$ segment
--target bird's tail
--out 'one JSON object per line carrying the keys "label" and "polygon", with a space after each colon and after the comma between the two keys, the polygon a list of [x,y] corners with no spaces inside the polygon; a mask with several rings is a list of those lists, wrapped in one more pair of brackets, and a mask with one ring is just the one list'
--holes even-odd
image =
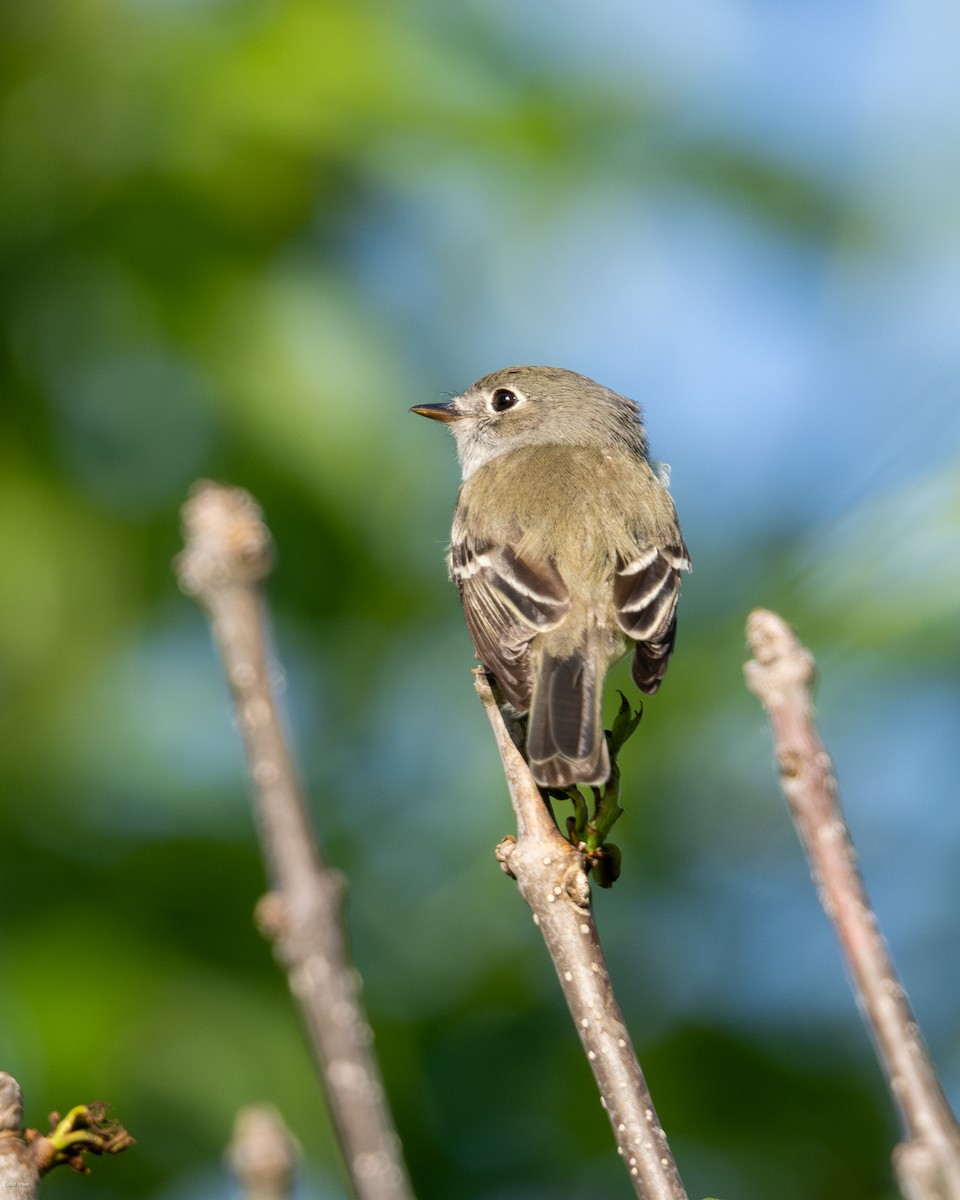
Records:
{"label": "bird's tail", "polygon": [[554,656],[544,647],[540,661],[530,707],[527,741],[528,759],[534,777],[540,786],[558,788],[578,785],[603,786],[610,774],[609,756],[601,718],[601,700],[607,658],[599,654],[589,643],[566,656]]}

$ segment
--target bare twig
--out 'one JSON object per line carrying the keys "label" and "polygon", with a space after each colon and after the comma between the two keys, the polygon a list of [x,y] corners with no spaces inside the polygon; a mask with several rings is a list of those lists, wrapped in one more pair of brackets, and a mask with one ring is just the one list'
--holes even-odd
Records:
{"label": "bare twig", "polygon": [[359,1200],[411,1200],[412,1195],[371,1044],[371,1032],[360,1003],[355,972],[349,958],[341,919],[342,879],[323,863],[314,840],[294,765],[275,705],[264,643],[264,617],[259,585],[273,565],[270,535],[252,498],[244,491],[206,483],[197,486],[183,511],[186,548],[176,563],[181,587],[207,608],[225,666],[252,775],[261,842],[274,892],[259,903],[258,916],[285,968],[308,1030],[351,1183]]}
{"label": "bare twig", "polygon": [[229,1150],[229,1163],[242,1188],[244,1200],[288,1200],[293,1194],[294,1177],[298,1158],[297,1148],[280,1115],[273,1106],[261,1104],[240,1109],[235,1119],[233,1136]]}
{"label": "bare twig", "polygon": [[748,619],[747,636],[754,657],[745,667],[747,685],[763,703],[772,726],[782,786],[817,882],[825,910],[833,922],[862,1007],[871,1028],[890,1090],[901,1117],[905,1136],[893,1155],[901,1191],[908,1200],[960,1200],[960,1131],[944,1096],[904,990],[896,974],[859,873],[855,851],[842,815],[832,763],[815,729],[810,694],[814,673],[814,660],[779,615],[756,609]]}
{"label": "bare twig", "polygon": [[636,1194],[644,1200],[686,1200],[686,1195],[613,992],[592,913],[585,853],[561,836],[526,764],[506,728],[484,672],[476,672],[476,688],[494,731],[519,828],[516,840],[506,839],[498,848],[498,857],[504,869],[516,879],[521,893],[530,908],[555,965],[566,1000],[611,1121],[619,1149],[629,1171]]}

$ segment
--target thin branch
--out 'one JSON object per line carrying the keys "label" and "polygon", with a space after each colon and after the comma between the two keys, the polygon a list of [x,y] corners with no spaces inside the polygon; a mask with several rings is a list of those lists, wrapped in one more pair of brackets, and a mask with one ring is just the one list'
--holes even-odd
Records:
{"label": "thin branch", "polygon": [[944,1096],[904,990],[898,978],[860,875],[855,851],[843,817],[833,766],[815,728],[810,694],[815,672],[813,658],[779,615],[756,609],[748,618],[747,637],[754,658],[744,666],[747,684],[766,708],[772,727],[782,786],[819,889],[824,908],[834,924],[863,1011],[869,1023],[893,1100],[899,1111],[905,1136],[893,1154],[901,1191],[908,1200],[960,1200],[960,1131]]}
{"label": "thin branch", "polygon": [[207,609],[224,663],[249,763],[261,844],[274,891],[258,905],[258,917],[288,975],[291,991],[299,1003],[328,1100],[349,1177],[358,1200],[412,1200],[412,1193],[371,1045],[371,1032],[360,1003],[356,972],[350,961],[342,921],[342,878],[324,864],[313,837],[300,785],[272,692],[264,632],[264,614],[259,585],[272,568],[272,543],[258,507],[246,492],[204,482],[197,487],[182,511],[186,547],[176,563],[181,587]]}
{"label": "thin branch", "polygon": [[497,849],[502,867],[515,878],[545,941],[594,1076],[637,1195],[643,1200],[686,1200],[686,1194],[657,1115],[610,982],[593,915],[585,854],[561,836],[526,764],[506,728],[484,672],[476,672],[475,685],[495,734],[517,821],[517,838],[505,840]]}

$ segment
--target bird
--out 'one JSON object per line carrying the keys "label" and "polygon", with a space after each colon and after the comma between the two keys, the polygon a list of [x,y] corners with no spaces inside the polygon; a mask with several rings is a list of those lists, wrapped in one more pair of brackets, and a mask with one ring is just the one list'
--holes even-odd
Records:
{"label": "bird", "polygon": [[650,696],[659,688],[674,647],[681,573],[691,565],[664,473],[651,461],[641,408],[635,402],[574,371],[556,367],[518,366],[491,372],[445,403],[415,405],[410,411],[445,424],[454,436],[462,477],[453,519],[447,566],[459,593],[477,658],[517,714],[527,714],[526,758],[534,778],[541,788],[602,787],[610,776],[610,758],[600,715],[604,682],[609,668],[633,648],[632,677],[639,691]]}

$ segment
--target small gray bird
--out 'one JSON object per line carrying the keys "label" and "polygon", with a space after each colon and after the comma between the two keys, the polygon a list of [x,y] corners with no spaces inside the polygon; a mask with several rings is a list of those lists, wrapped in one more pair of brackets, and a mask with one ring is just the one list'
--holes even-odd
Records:
{"label": "small gray bird", "polygon": [[602,688],[608,668],[634,645],[633,678],[639,690],[650,695],[658,689],[674,645],[680,572],[691,567],[672,500],[651,465],[641,411],[634,402],[573,371],[524,365],[490,373],[448,403],[417,405],[411,411],[449,425],[455,439],[463,480],[454,514],[449,561],[478,659],[495,678],[506,699],[521,713],[528,713],[527,756],[534,778],[542,787],[601,786],[609,778],[610,762],[601,719]]}

